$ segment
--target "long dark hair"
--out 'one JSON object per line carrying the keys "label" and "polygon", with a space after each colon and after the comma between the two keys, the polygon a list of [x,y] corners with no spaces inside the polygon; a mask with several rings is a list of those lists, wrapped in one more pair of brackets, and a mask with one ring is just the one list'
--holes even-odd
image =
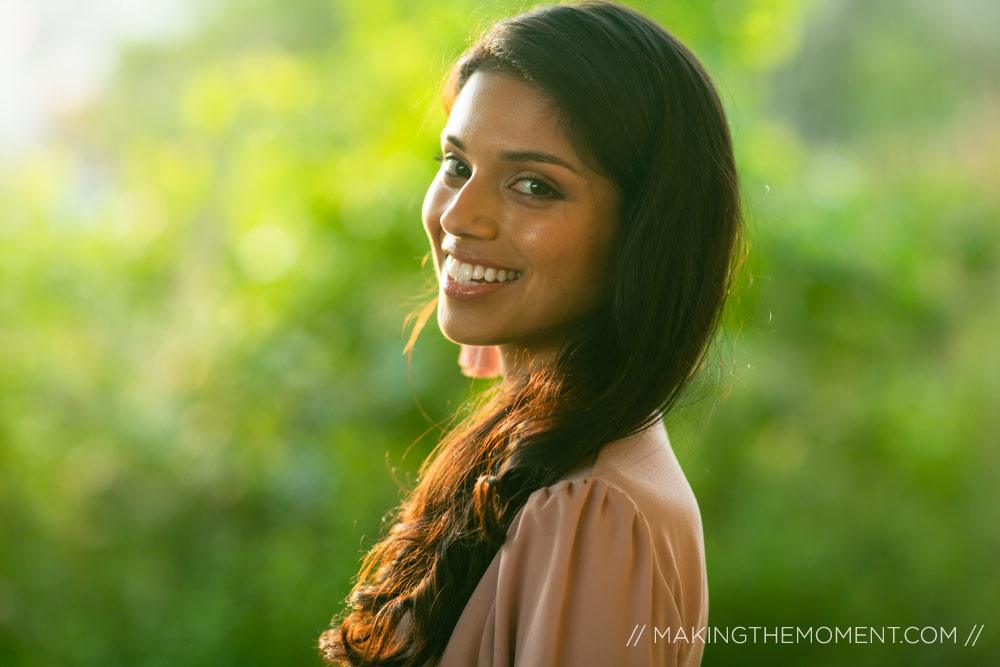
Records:
{"label": "long dark hair", "polygon": [[740,196],[729,131],[721,104],[708,76],[691,52],[662,28],[636,11],[606,2],[544,7],[500,22],[463,54],[450,73],[444,95],[446,111],[474,71],[492,71],[520,78],[554,102],[563,129],[585,161],[615,184],[619,192],[618,231],[604,299],[580,321],[552,364],[532,371],[523,381],[496,385],[482,396],[478,408],[450,431],[421,468],[418,484],[396,512],[391,530],[368,553],[346,610],[320,638],[320,651],[330,664],[424,666],[437,662],[470,595],[504,540],[510,522],[532,492],[553,483],[608,443],[644,429],[670,410],[699,366],[721,315],[741,252]]}

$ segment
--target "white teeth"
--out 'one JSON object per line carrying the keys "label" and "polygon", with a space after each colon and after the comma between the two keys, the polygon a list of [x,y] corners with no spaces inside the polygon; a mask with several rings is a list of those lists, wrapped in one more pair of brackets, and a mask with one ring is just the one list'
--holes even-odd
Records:
{"label": "white teeth", "polygon": [[518,279],[522,273],[513,270],[497,269],[480,265],[475,265],[460,262],[451,256],[447,255],[443,267],[446,273],[451,276],[453,280],[463,285],[473,285],[484,284],[484,282],[472,282],[477,279],[487,282],[501,282]]}

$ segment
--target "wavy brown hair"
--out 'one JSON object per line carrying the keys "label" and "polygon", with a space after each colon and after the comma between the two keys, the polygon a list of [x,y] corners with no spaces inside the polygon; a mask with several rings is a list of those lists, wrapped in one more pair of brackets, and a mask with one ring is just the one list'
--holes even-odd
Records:
{"label": "wavy brown hair", "polygon": [[[533,370],[524,379],[494,386],[480,397],[479,407],[448,432],[422,466],[417,484],[394,514],[390,529],[367,555],[346,609],[320,638],[320,652],[329,664],[429,667],[438,661],[470,596],[504,540],[507,528],[532,491],[554,483],[605,444],[643,430],[674,407],[686,384],[698,370],[719,320],[742,253],[739,187],[727,121],[711,80],[691,52],[656,23],[635,11],[606,1],[544,7],[497,23],[461,56],[448,77],[444,98],[447,112],[474,71],[491,71],[520,78],[549,98],[559,113],[560,125],[585,161],[618,188],[617,234],[604,299],[579,321],[551,364]],[[418,323],[414,336],[431,310],[429,306]]]}

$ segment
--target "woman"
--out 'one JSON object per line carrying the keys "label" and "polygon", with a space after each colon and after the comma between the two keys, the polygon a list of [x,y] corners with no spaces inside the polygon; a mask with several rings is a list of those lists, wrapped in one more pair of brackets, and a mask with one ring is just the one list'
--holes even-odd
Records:
{"label": "woman", "polygon": [[697,639],[676,641],[707,624],[707,592],[701,522],[695,499],[670,447],[662,420],[700,364],[728,293],[741,228],[737,179],[726,120],[709,78],[690,52],[656,24],[629,8],[599,2],[539,9],[498,23],[460,58],[446,84],[441,169],[427,192],[422,214],[439,280],[438,323],[445,336],[461,345],[468,375],[503,375],[475,412],[450,432],[422,468],[419,483],[397,512],[392,528],[368,554],[347,611],[319,641],[330,664],[478,666],[698,665],[704,647]]}

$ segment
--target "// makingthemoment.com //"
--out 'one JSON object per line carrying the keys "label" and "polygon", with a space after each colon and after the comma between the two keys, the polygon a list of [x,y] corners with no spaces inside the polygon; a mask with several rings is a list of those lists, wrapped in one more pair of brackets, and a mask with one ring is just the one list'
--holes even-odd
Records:
{"label": "// makingthemoment.com //", "polygon": [[625,646],[638,646],[641,642],[668,643],[741,644],[769,643],[774,644],[794,644],[801,643],[824,644],[960,644],[968,647],[975,646],[984,626],[979,624],[973,625],[969,633],[959,634],[958,627],[910,626],[808,626],[738,626],[728,627],[704,626],[700,628],[688,627],[660,627],[636,624]]}

